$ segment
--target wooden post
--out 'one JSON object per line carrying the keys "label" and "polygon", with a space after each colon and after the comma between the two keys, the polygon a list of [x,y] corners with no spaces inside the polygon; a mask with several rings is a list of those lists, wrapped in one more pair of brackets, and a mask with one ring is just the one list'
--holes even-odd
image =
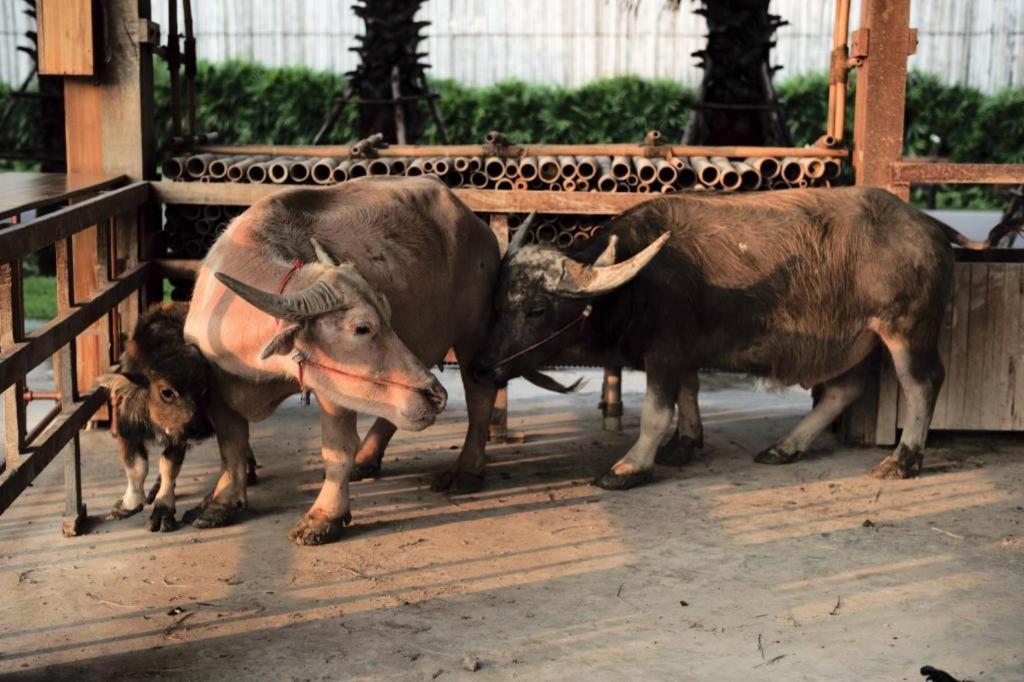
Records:
{"label": "wooden post", "polygon": [[602,389],[602,399],[600,405],[603,416],[603,429],[607,431],[621,431],[623,410],[621,398],[621,385],[622,367],[607,367],[604,371],[604,377]]}
{"label": "wooden post", "polygon": [[[21,262],[19,261],[0,262],[0,349],[6,350],[18,343],[24,338],[24,327]],[[0,471],[12,470],[19,465],[22,448],[21,434],[25,432],[25,413],[22,395],[25,385],[23,381],[17,381],[3,393],[4,419],[3,429],[5,452],[5,458]]]}
{"label": "wooden post", "polygon": [[[491,418],[489,433],[490,442],[506,442],[509,436],[507,427],[508,405],[508,395],[507,388],[502,388],[497,392]],[[489,220],[490,226],[498,241],[500,253],[504,253],[508,246],[509,241],[508,226],[508,215],[504,213],[491,213]]]}
{"label": "wooden post", "polygon": [[[76,432],[70,443],[63,448],[61,455],[64,467],[65,510],[61,525],[62,534],[66,537],[73,537],[81,534],[87,515],[87,509],[82,497],[81,474],[81,453],[79,436]],[[76,383],[76,341],[58,349],[54,359],[54,377],[63,410],[71,410],[79,394]],[[65,239],[55,243],[56,259],[56,286],[58,315],[67,312],[75,302],[73,280],[75,270],[71,240]],[[93,227],[89,232],[97,231]]]}
{"label": "wooden post", "polygon": [[[883,188],[906,200],[909,196],[909,183],[894,181],[894,166],[903,158],[904,112],[908,52],[912,52],[912,31],[909,26],[910,0],[863,0],[861,11],[861,30],[867,29],[868,42],[867,55],[858,75],[855,115],[853,160],[857,184]],[[880,366],[877,384],[870,384],[863,397],[850,407],[844,419],[843,430],[848,439],[881,445],[895,443],[899,386],[888,353],[879,353]]]}
{"label": "wooden post", "polygon": [[489,440],[494,443],[498,443],[505,442],[508,437],[507,423],[508,409],[508,397],[507,388],[503,388],[498,390],[492,412],[489,430]]}
{"label": "wooden post", "polygon": [[[146,0],[110,0],[103,5],[107,26],[120,28],[106,33],[102,68],[96,78],[65,78],[65,97],[68,172],[87,172],[97,174],[126,174],[131,180],[154,179],[155,139],[153,129],[152,45],[144,28],[150,17],[150,3]],[[111,345],[109,320],[102,320],[78,337],[76,345],[77,387],[79,391],[88,390],[102,371],[109,365]],[[81,300],[94,293],[99,285],[100,257],[96,250],[97,234],[94,228],[76,234],[72,240],[75,267],[72,295]],[[122,218],[126,230],[138,230],[137,217],[133,214]],[[109,416],[102,409],[95,418],[101,421]]]}

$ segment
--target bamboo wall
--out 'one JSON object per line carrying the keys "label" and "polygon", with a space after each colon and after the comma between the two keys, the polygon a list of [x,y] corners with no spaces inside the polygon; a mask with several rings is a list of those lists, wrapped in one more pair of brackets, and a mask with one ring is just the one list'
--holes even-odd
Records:
{"label": "bamboo wall", "polygon": [[[689,54],[703,46],[705,25],[687,0],[677,14],[664,10],[665,0],[644,0],[629,3],[618,0],[428,0],[421,17],[432,22],[426,47],[433,65],[432,75],[472,84],[487,84],[513,77],[531,82],[579,85],[595,79],[624,74],[670,79],[696,86],[701,76]],[[249,59],[275,65],[301,65],[340,72],[354,68],[355,56],[348,50],[361,26],[350,10],[351,0],[203,0],[195,4],[199,56],[206,60]],[[988,92],[1024,82],[1024,0],[913,0],[910,25],[920,28],[920,46],[909,67],[938,74],[946,82],[967,84]],[[791,23],[780,30],[773,60],[785,67],[780,76],[826,71],[832,31],[833,3],[827,0],[775,0],[771,7]],[[0,0],[0,82],[17,83],[28,73],[28,58],[14,50],[27,26],[19,0]],[[166,2],[153,0],[154,19],[166,28]],[[860,2],[854,0],[851,15],[856,28]],[[635,13],[625,6],[638,5]]]}

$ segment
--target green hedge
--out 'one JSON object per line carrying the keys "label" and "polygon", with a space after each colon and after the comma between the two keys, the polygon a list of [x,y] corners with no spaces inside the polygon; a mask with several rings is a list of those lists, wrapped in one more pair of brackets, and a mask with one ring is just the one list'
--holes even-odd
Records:
{"label": "green hedge", "polygon": [[[669,141],[682,138],[695,96],[694,90],[671,81],[619,77],[572,88],[507,81],[484,87],[469,86],[448,80],[432,80],[452,142],[479,142],[489,130],[498,129],[518,140],[554,143],[577,143],[639,140],[648,129],[660,129]],[[270,68],[248,62],[200,63],[197,82],[199,104],[197,125],[201,131],[217,131],[225,143],[307,144],[330,108],[333,96],[342,90],[344,79],[342,75],[296,67]],[[906,152],[911,155],[936,154],[967,162],[1021,162],[1024,157],[1024,88],[1004,90],[987,97],[974,89],[942,84],[936,77],[914,73],[908,80],[906,123]],[[810,144],[824,132],[828,87],[825,75],[808,75],[779,80],[777,87],[795,144]],[[1005,199],[995,189],[982,187],[951,187],[938,191],[939,206],[1000,207]],[[156,69],[156,109],[158,140],[169,141],[168,72]],[[21,106],[0,135],[0,146],[12,146],[34,134],[36,123]],[[326,142],[339,143],[351,140],[355,113],[349,106]],[[423,143],[439,142],[433,122],[428,117]],[[852,130],[855,80],[849,92],[848,130]],[[4,105],[10,89],[0,84],[0,109]]]}

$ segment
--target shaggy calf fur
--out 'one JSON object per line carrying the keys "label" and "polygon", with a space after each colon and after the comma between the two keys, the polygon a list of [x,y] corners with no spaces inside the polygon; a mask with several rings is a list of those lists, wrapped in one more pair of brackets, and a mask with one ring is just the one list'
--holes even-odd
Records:
{"label": "shaggy calf fur", "polygon": [[[140,319],[121,359],[121,371],[100,377],[99,384],[110,391],[114,409],[112,434],[117,439],[122,463],[128,483],[125,493],[114,505],[111,514],[116,519],[126,518],[140,512],[146,502],[154,502],[154,508],[148,523],[149,531],[170,531],[176,528],[174,487],[185,453],[192,443],[209,437],[214,432],[204,410],[208,388],[208,364],[197,348],[183,339],[183,328],[188,309],[188,303],[162,302],[149,308]],[[159,476],[149,495],[144,495],[143,488],[148,469],[147,441],[156,441],[162,448]],[[255,474],[250,454],[250,476]]]}

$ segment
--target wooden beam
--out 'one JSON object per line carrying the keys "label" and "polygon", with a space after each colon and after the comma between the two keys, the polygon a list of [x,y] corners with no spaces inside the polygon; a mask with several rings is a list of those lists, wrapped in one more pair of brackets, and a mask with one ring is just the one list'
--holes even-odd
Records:
{"label": "wooden beam", "polygon": [[[659,145],[654,147],[637,144],[614,144],[553,145],[543,144],[511,145],[506,154],[513,157],[549,155],[640,156],[721,156],[734,158],[759,157],[846,157],[850,153],[845,149],[833,149],[813,147],[764,147]],[[348,158],[351,154],[351,145],[333,146],[291,145],[202,145],[195,148],[195,152],[234,155],[303,156]],[[377,152],[381,157],[447,157],[488,155],[484,145],[392,145]]]}
{"label": "wooden beam", "polygon": [[892,167],[892,181],[898,184],[997,184],[1018,185],[1024,183],[1024,164],[971,164],[915,162],[911,160],[895,163]]}
{"label": "wooden beam", "polygon": [[[627,193],[572,192],[457,189],[452,192],[473,211],[489,213],[526,213],[532,211],[554,214],[575,214],[616,215],[645,201],[672,195]],[[164,203],[180,203],[248,206],[267,196],[288,189],[274,184],[173,182],[161,181],[152,184],[156,198]],[[312,191],[326,191],[318,186],[303,185],[294,187]]]}
{"label": "wooden beam", "polygon": [[94,0],[37,0],[36,7],[38,38],[38,68],[41,76],[95,76],[103,43],[98,39],[102,32],[98,9],[100,5]]}
{"label": "wooden beam", "polygon": [[[22,258],[60,240],[89,230],[93,240],[82,245],[85,252],[95,251],[96,236],[91,226],[116,214],[135,209],[147,201],[150,195],[149,182],[139,182],[100,195],[30,221],[0,230],[0,252],[5,260]],[[96,255],[91,259],[95,268]],[[76,251],[76,259],[83,255]],[[78,265],[76,272],[85,266]],[[75,295],[80,296],[80,292],[76,290]]]}
{"label": "wooden beam", "polygon": [[60,314],[49,322],[33,332],[25,335],[24,340],[4,348],[0,354],[0,390],[4,390],[26,375],[30,370],[43,362],[97,321],[109,313],[112,308],[146,283],[153,267],[148,263],[142,263],[111,282],[87,300]]}
{"label": "wooden beam", "polygon": [[51,206],[124,185],[128,181],[124,175],[108,176],[85,174],[75,174],[22,172],[4,172],[0,177],[0,218],[17,215],[36,208]]}

